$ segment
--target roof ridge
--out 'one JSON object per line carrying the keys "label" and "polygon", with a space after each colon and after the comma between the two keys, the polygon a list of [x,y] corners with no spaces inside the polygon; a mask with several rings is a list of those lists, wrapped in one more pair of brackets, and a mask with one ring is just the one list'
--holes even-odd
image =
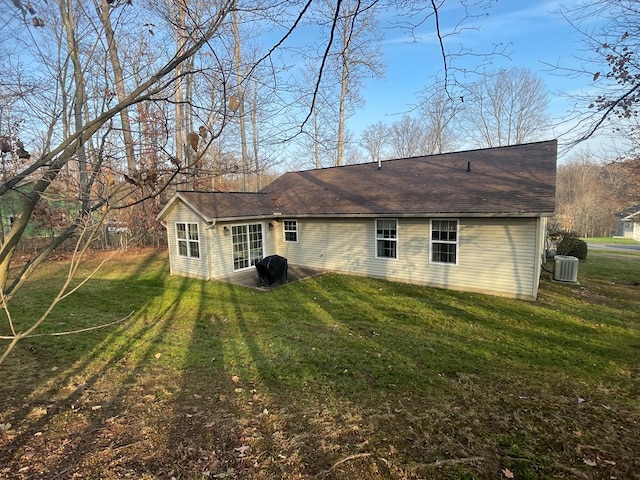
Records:
{"label": "roof ridge", "polygon": [[[509,149],[514,148],[529,147],[540,144],[551,143],[557,143],[557,139],[551,139],[517,144],[494,146],[496,147],[480,147],[464,150],[418,155],[407,157],[392,158],[379,161],[382,163],[410,160],[414,159],[431,158],[472,153]],[[378,161],[371,161],[368,162],[338,165],[285,172],[285,173],[296,173],[320,171],[324,171],[334,169],[341,169],[351,167],[374,165],[378,165]]]}

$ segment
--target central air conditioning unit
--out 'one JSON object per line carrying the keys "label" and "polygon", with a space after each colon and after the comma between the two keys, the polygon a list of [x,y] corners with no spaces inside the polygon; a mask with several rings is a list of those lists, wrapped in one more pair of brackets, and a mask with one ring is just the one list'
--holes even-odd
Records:
{"label": "central air conditioning unit", "polygon": [[575,257],[571,256],[556,255],[554,258],[555,259],[555,263],[553,275],[553,280],[562,282],[573,283],[578,283],[577,278],[579,259]]}

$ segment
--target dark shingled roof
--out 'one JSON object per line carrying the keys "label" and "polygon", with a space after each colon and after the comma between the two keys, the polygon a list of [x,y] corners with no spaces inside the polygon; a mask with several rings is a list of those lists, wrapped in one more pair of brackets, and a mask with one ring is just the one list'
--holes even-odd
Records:
{"label": "dark shingled roof", "polygon": [[494,215],[501,216],[552,215],[555,209],[557,140],[543,142],[383,161],[378,169],[378,162],[287,173],[257,193],[179,192],[179,196],[209,220],[279,215],[286,216],[348,216],[371,215],[406,216],[451,215]]}
{"label": "dark shingled roof", "polygon": [[188,205],[203,216],[207,221],[248,217],[253,218],[273,214],[273,205],[268,196],[263,194],[255,193],[228,192],[179,191],[178,196]]}
{"label": "dark shingled roof", "polygon": [[626,219],[631,220],[637,217],[640,219],[640,204],[628,208],[623,211],[616,214],[614,215],[617,217],[621,219]]}
{"label": "dark shingled roof", "polygon": [[310,215],[362,215],[489,214],[553,214],[555,206],[557,142],[555,141],[383,161],[379,170],[377,163],[360,164],[290,173],[285,174],[266,187],[260,192],[268,194],[283,215],[301,216]]}

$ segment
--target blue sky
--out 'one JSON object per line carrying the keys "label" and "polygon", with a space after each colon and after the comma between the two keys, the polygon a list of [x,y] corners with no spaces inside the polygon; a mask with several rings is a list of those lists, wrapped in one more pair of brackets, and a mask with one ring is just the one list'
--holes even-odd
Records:
{"label": "blue sky", "polygon": [[[477,53],[490,51],[494,44],[505,47],[510,57],[496,56],[482,67],[491,70],[513,67],[526,67],[536,73],[544,82],[549,93],[549,113],[557,122],[570,111],[575,100],[570,100],[567,95],[590,90],[594,87],[592,78],[587,75],[579,77],[571,76],[549,65],[558,65],[565,68],[584,68],[595,71],[596,66],[581,62],[578,58],[585,53],[579,36],[559,12],[562,6],[571,7],[579,0],[535,0],[531,1],[511,0],[497,0],[484,17],[471,20],[467,25],[472,28],[446,39],[445,47],[452,51],[457,50],[461,44]],[[397,120],[415,104],[417,93],[432,83],[434,76],[442,74],[443,68],[433,24],[429,22],[419,33],[420,39],[414,43],[399,30],[386,32],[383,49],[386,72],[384,79],[370,79],[365,81],[363,95],[367,100],[365,107],[357,112],[349,121],[350,128],[356,132],[378,121],[389,123]],[[456,2],[450,2],[451,7],[441,12],[441,29],[445,32],[450,31],[463,13]],[[563,134],[573,123],[566,123],[549,129],[546,139],[559,137],[562,145]],[[472,68],[479,58],[471,56],[462,58],[465,67]],[[598,148],[595,141],[581,148]]]}

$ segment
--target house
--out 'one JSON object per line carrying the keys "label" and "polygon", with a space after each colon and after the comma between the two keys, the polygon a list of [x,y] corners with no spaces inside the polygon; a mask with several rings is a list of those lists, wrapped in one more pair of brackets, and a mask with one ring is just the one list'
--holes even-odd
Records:
{"label": "house", "polygon": [[616,226],[613,237],[630,238],[640,242],[640,205],[636,205],[626,209],[622,212],[616,214]]}
{"label": "house", "polygon": [[286,173],[257,193],[178,191],[157,216],[167,228],[171,274],[210,279],[223,279],[253,268],[254,262],[268,255],[277,254],[288,259],[289,264],[348,274],[367,276],[450,289],[527,299],[536,299],[543,258],[547,219],[554,214],[555,200],[557,141],[534,143]]}

